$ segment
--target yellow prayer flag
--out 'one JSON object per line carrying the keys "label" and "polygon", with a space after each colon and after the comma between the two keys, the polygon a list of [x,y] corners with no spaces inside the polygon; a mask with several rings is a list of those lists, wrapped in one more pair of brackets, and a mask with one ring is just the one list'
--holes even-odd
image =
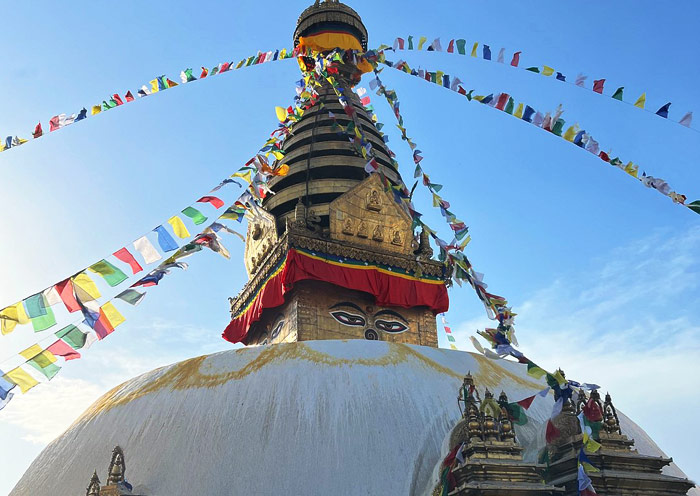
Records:
{"label": "yellow prayer flag", "polygon": [[562,375],[560,370],[557,370],[553,375],[553,376],[560,386],[562,386],[567,383],[567,380]]}
{"label": "yellow prayer flag", "polygon": [[634,106],[640,108],[644,109],[645,107],[646,97],[646,93],[643,93],[637,100],[634,104]]}
{"label": "yellow prayer flag", "polygon": [[471,53],[471,57],[477,57],[477,52],[478,42],[475,42],[473,45],[473,47]]}
{"label": "yellow prayer flag", "polygon": [[41,353],[44,349],[38,344],[34,344],[20,353],[20,355],[26,359],[26,360],[30,360]]}
{"label": "yellow prayer flag", "polygon": [[28,324],[30,320],[25,311],[22,302],[20,302],[0,310],[0,330],[3,335],[8,334],[13,331],[17,324]]}
{"label": "yellow prayer flag", "polygon": [[438,71],[440,70],[436,71],[436,80],[438,85],[442,86],[443,82],[443,78],[445,73],[442,71]]}
{"label": "yellow prayer flag", "polygon": [[177,216],[172,216],[167,222],[172,226],[174,234],[181,239],[189,238],[190,234],[185,225],[183,221]]}
{"label": "yellow prayer flag", "polygon": [[585,443],[585,451],[589,453],[594,453],[598,451],[601,447],[602,445],[590,437],[588,437],[588,439]]}
{"label": "yellow prayer flag", "polygon": [[422,50],[423,46],[427,40],[428,39],[424,36],[423,36],[421,37],[420,37],[417,49],[420,50]]}
{"label": "yellow prayer flag", "polygon": [[290,167],[286,164],[282,164],[275,169],[274,168],[273,175],[278,176],[286,176],[289,172]]}
{"label": "yellow prayer flag", "polygon": [[476,95],[472,98],[480,102],[486,97],[483,95]]}
{"label": "yellow prayer flag", "polygon": [[575,137],[578,133],[579,132],[579,128],[578,124],[574,124],[574,125],[569,127],[563,135],[564,139],[570,142],[573,142]]}
{"label": "yellow prayer flag", "polygon": [[72,278],[73,285],[79,300],[83,301],[91,301],[101,297],[101,294],[93,280],[83,271],[76,276]]}
{"label": "yellow prayer flag", "polygon": [[527,374],[537,379],[541,379],[547,372],[539,367],[535,366],[533,367],[528,367]]}
{"label": "yellow prayer flag", "polygon": [[287,110],[282,107],[277,106],[276,105],[275,110],[277,117],[280,122],[284,122],[286,120],[287,114]]}
{"label": "yellow prayer flag", "polygon": [[159,91],[158,82],[157,78],[149,82],[151,86],[151,92],[154,93]]}
{"label": "yellow prayer flag", "polygon": [[278,59],[285,59],[286,57],[286,52],[287,54],[286,48],[284,48],[280,51]]}
{"label": "yellow prayer flag", "polygon": [[93,105],[91,111],[91,115],[95,115],[101,112],[101,105]]}
{"label": "yellow prayer flag", "polygon": [[114,306],[110,301],[101,307],[101,311],[109,322],[114,329],[126,320],[123,316]]}
{"label": "yellow prayer flag", "polygon": [[519,103],[517,108],[514,114],[515,117],[521,119],[523,114],[524,106],[524,104],[523,103]]}
{"label": "yellow prayer flag", "polygon": [[543,65],[542,75],[546,76],[550,76],[554,73],[554,69],[550,67],[545,65],[544,67]]}
{"label": "yellow prayer flag", "polygon": [[638,177],[638,172],[639,166],[636,165],[631,161],[625,166],[624,171],[630,175],[636,178]]}
{"label": "yellow prayer flag", "polygon": [[280,160],[284,158],[284,154],[281,152],[277,150],[274,150],[269,153],[272,153],[275,157],[276,159]]}
{"label": "yellow prayer flag", "polygon": [[9,372],[4,375],[4,378],[10,382],[19,386],[22,393],[25,393],[38,384],[39,382],[35,379],[28,373],[19,367]]}
{"label": "yellow prayer flag", "polygon": [[231,178],[234,178],[239,177],[246,181],[246,182],[251,183],[251,176],[252,172],[253,171],[250,170],[243,172],[237,172],[232,175]]}

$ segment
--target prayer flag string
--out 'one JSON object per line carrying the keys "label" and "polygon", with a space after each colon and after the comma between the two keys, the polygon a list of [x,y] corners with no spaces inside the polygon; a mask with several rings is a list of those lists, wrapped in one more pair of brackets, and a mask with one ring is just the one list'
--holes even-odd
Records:
{"label": "prayer flag string", "polygon": [[[529,65],[521,62],[522,51],[517,51],[508,57],[510,61],[508,66],[553,79],[557,81],[588,90],[604,96],[606,91],[605,84],[607,80],[603,78],[593,80],[592,84],[588,83],[588,76],[580,73],[574,78],[569,77],[563,73],[547,65]],[[474,42],[470,54],[467,53],[467,42],[463,39],[451,39],[446,50],[442,49],[440,38],[436,38],[424,51],[442,52],[467,56],[500,63],[506,65],[505,48],[500,48],[498,57],[494,59],[489,45]],[[646,103],[647,96],[646,91],[634,100],[627,100],[623,98],[625,87],[621,86],[614,89],[608,96],[613,99],[679,124],[696,132],[700,132],[697,128],[691,127],[693,118],[693,111],[685,112],[679,120],[670,119],[669,112],[672,102],[665,103],[657,111],[647,108]],[[414,49],[413,36],[408,36],[409,44],[402,38],[396,38],[392,47],[383,43],[378,50],[392,50],[396,52],[406,50],[422,50],[423,46],[419,43]]]}

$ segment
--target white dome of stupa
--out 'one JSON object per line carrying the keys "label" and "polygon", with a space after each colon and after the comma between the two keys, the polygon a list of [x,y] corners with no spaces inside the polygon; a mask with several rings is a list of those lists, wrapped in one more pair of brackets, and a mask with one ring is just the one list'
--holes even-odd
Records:
{"label": "white dome of stupa", "polygon": [[[104,474],[115,444],[124,448],[128,479],[137,494],[152,496],[195,495],[424,495],[433,490],[435,467],[445,454],[445,438],[461,416],[456,399],[464,375],[470,370],[479,389],[486,387],[498,394],[503,389],[513,402],[538,392],[546,385],[531,378],[521,364],[491,360],[471,353],[375,341],[354,340],[303,342],[234,350],[188,360],[152,371],[116,387],[93,404],[65,433],[51,443],[36,459],[13,490],[10,496],[74,496],[83,494],[94,469]],[[528,412],[530,423],[517,429],[519,441],[527,447],[526,458],[532,460],[543,443],[542,425],[551,413],[553,398],[537,398]],[[623,432],[635,440],[640,453],[659,456],[663,453],[639,427],[621,415]],[[676,466],[670,466],[666,473],[683,476]]]}

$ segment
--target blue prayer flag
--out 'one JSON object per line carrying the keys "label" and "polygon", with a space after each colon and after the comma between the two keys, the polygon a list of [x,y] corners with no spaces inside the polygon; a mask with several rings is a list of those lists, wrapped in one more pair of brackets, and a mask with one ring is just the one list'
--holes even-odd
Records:
{"label": "blue prayer flag", "polygon": [[449,74],[448,76],[447,74],[443,76],[443,79],[442,83],[445,88],[450,88],[450,81]]}
{"label": "blue prayer flag", "polygon": [[574,138],[573,143],[576,145],[580,147],[584,147],[585,146],[583,142],[582,143],[582,138],[585,133],[585,130],[582,130],[578,132]]}
{"label": "blue prayer flag", "polygon": [[671,106],[671,101],[660,108],[656,113],[658,115],[664,118],[668,118],[668,114],[670,106]]}
{"label": "blue prayer flag", "polygon": [[557,72],[556,77],[556,79],[562,81],[566,81],[566,77],[560,72]]}
{"label": "blue prayer flag", "polygon": [[157,78],[158,86],[159,91],[163,90],[168,89],[168,87],[165,81],[166,77],[164,75]]}
{"label": "blue prayer flag", "polygon": [[12,136],[8,136],[6,139],[5,144],[5,148],[11,148],[12,144]]}
{"label": "blue prayer flag", "polygon": [[153,230],[158,234],[158,242],[162,250],[166,252],[177,250],[179,248],[177,244],[171,236],[164,227],[165,226],[161,225]]}
{"label": "blue prayer flag", "polygon": [[75,122],[85,119],[87,116],[87,109],[85,108],[83,108],[79,113],[75,120]]}
{"label": "blue prayer flag", "polygon": [[483,45],[483,58],[486,60],[491,60],[491,51],[489,46],[487,45]]}
{"label": "blue prayer flag", "polygon": [[5,400],[9,393],[16,385],[7,381],[3,378],[4,372],[0,369],[0,400]]}
{"label": "blue prayer flag", "polygon": [[491,102],[494,98],[493,94],[489,94],[488,96],[484,97],[481,101],[482,104],[487,104]]}
{"label": "blue prayer flag", "polygon": [[522,120],[524,120],[527,122],[532,122],[532,117],[535,112],[533,108],[528,105],[527,104],[523,114]]}

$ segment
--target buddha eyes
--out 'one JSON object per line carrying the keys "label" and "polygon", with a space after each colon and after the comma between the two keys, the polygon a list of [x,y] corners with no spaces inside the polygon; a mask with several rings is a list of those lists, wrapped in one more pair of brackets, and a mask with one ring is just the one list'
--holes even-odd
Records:
{"label": "buddha eyes", "polygon": [[397,321],[390,321],[386,320],[376,319],[375,322],[375,327],[384,332],[391,333],[400,333],[405,331],[409,328],[401,322]]}
{"label": "buddha eyes", "polygon": [[329,313],[339,322],[344,325],[353,326],[365,326],[366,322],[364,318],[358,315],[349,313],[344,311],[337,310]]}
{"label": "buddha eyes", "polygon": [[286,321],[282,320],[277,323],[277,324],[274,328],[271,333],[271,338],[272,340],[276,339],[283,327]]}

